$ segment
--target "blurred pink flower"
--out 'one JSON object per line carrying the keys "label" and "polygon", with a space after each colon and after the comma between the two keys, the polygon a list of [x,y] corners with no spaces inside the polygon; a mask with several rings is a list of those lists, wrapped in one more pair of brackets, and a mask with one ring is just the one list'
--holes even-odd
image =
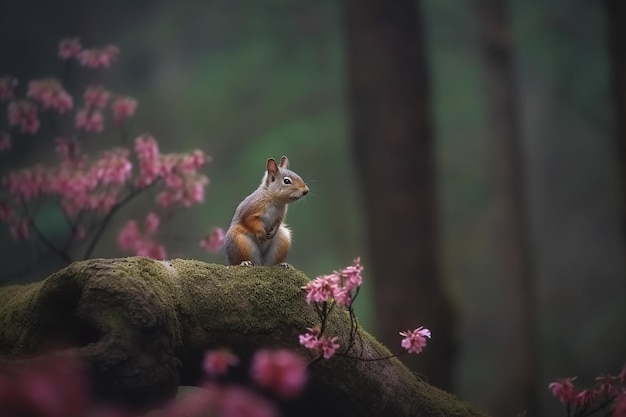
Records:
{"label": "blurred pink flower", "polygon": [[405,338],[401,341],[401,346],[409,353],[420,353],[427,344],[426,338],[430,338],[431,336],[430,330],[421,326],[416,329],[412,331],[408,330],[405,332],[398,333]]}
{"label": "blurred pink flower", "polygon": [[87,132],[102,132],[104,128],[104,121],[103,114],[98,110],[82,109],[76,113],[76,117],[75,124],[76,128],[83,130]]}
{"label": "blurred pink flower", "polygon": [[12,146],[10,133],[5,132],[0,132],[0,152],[6,151],[10,150]]}
{"label": "blurred pink flower", "polygon": [[86,376],[81,373],[78,361],[72,358],[59,358],[16,369],[9,368],[0,370],[0,415],[5,416],[77,417],[87,416],[90,403],[89,385]]}
{"label": "blurred pink flower", "polygon": [[35,134],[38,130],[40,125],[37,108],[33,103],[27,100],[17,100],[9,103],[8,112],[9,126],[20,126],[21,133]]}
{"label": "blurred pink flower", "polygon": [[574,400],[578,405],[582,407],[586,407],[592,404],[596,398],[596,394],[593,390],[587,389],[580,391],[575,397]]}
{"label": "blurred pink flower", "polygon": [[101,86],[89,86],[86,90],[84,94],[84,98],[85,104],[88,109],[92,109],[96,108],[101,109],[105,107],[110,97],[111,93],[107,90]]}
{"label": "blurred pink flower", "polygon": [[65,38],[60,41],[59,46],[58,53],[58,57],[64,60],[77,57],[81,51],[82,47],[78,38]]}
{"label": "blurred pink flower", "polygon": [[224,242],[225,233],[223,228],[217,227],[212,229],[212,231],[200,241],[200,246],[208,252],[212,253],[216,253],[220,251],[223,246]]}
{"label": "blurred pink flower", "polygon": [[133,253],[138,256],[144,256],[156,259],[162,260],[167,258],[167,254],[164,246],[156,242],[152,237],[159,223],[158,216],[152,212],[147,215],[145,223],[145,233],[142,233],[136,221],[132,220],[128,221],[119,231],[117,240],[118,244],[122,250]]}
{"label": "blurred pink flower", "polygon": [[14,96],[14,90],[17,84],[17,79],[9,76],[4,77],[0,78],[0,101],[4,101],[12,99]]}
{"label": "blurred pink flower", "polygon": [[559,399],[561,403],[565,404],[569,404],[574,400],[575,396],[573,381],[577,378],[575,377],[573,378],[563,378],[549,384],[549,388],[554,396]]}
{"label": "blurred pink flower", "polygon": [[117,57],[119,53],[119,48],[114,45],[110,45],[99,49],[95,48],[82,50],[77,56],[79,64],[86,67],[95,68],[108,68]]}
{"label": "blurred pink flower", "polygon": [[135,113],[137,105],[137,100],[131,97],[121,97],[115,100],[112,104],[112,108],[114,119],[115,124],[119,126],[123,124],[126,119],[132,117]]}
{"label": "blurred pink flower", "polygon": [[235,366],[239,364],[239,358],[227,349],[208,350],[205,354],[203,362],[203,369],[208,376],[211,377],[222,376],[227,374],[228,370],[231,366]]}
{"label": "blurred pink flower", "polygon": [[298,397],[303,391],[305,387],[307,379],[307,363],[300,357],[287,349],[273,350],[264,349],[257,351],[253,358],[250,372],[253,380],[261,387],[269,390],[281,398],[290,399]]}
{"label": "blurred pink flower", "polygon": [[73,108],[73,100],[72,96],[64,90],[61,84],[58,80],[51,78],[48,79],[34,80],[28,83],[27,97],[32,99],[41,103],[44,109],[55,109],[62,114]]}

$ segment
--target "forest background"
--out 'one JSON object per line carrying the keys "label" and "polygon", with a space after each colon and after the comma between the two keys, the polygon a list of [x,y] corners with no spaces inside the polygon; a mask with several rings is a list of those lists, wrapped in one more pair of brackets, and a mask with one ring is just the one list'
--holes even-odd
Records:
{"label": "forest background", "polygon": [[[118,44],[121,57],[100,78],[107,87],[137,98],[139,105],[131,127],[138,133],[151,132],[164,152],[190,151],[198,147],[214,158],[205,171],[211,180],[204,203],[162,225],[161,233],[171,255],[222,263],[221,256],[207,254],[197,243],[214,226],[227,227],[237,203],[259,184],[266,158],[288,155],[294,170],[307,180],[312,192],[289,210],[288,222],[294,231],[294,244],[288,260],[311,277],[344,267],[361,255],[365,282],[355,308],[362,325],[376,335],[397,324],[378,321],[373,280],[385,281],[386,277],[371,275],[362,189],[350,140],[351,134],[345,32],[341,3],[335,0],[201,1],[110,1],[106,2],[46,1],[1,2],[0,7],[0,75],[17,76],[21,82],[59,74],[63,68],[55,53],[60,38],[77,35],[86,47]],[[555,377],[574,376],[589,383],[600,373],[616,372],[626,360],[626,271],[620,207],[619,158],[614,135],[606,13],[602,2],[585,0],[509,1],[511,16],[525,190],[524,200],[534,293],[532,318],[536,330],[538,415],[553,415],[560,407],[546,387]],[[454,334],[457,345],[451,386],[445,388],[497,415],[514,415],[522,411],[505,393],[516,388],[515,375],[511,375],[511,346],[524,343],[524,333],[510,326],[508,306],[518,297],[502,269],[494,207],[498,197],[491,166],[499,156],[490,141],[480,56],[478,11],[470,1],[426,0],[418,3],[429,66],[439,229],[438,258],[443,286],[456,314]],[[28,244],[15,244],[8,230],[0,227],[0,270],[7,276],[31,258]],[[138,217],[150,207],[137,201],[113,219],[95,257],[126,256],[115,244],[115,234],[127,217]],[[0,156],[1,173],[51,157],[34,144]],[[2,284],[40,279],[62,266],[51,257],[26,276],[5,278]],[[51,212],[41,220],[52,231],[58,221],[58,213]],[[374,175],[386,176],[386,171],[371,165]],[[430,326],[417,316],[413,324]],[[407,295],[420,303],[420,293]]]}

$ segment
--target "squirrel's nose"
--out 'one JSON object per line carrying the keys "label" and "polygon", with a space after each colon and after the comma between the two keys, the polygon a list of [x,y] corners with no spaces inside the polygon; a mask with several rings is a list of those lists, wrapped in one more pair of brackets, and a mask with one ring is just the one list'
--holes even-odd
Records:
{"label": "squirrel's nose", "polygon": [[307,194],[309,191],[308,186],[303,192],[303,196]]}

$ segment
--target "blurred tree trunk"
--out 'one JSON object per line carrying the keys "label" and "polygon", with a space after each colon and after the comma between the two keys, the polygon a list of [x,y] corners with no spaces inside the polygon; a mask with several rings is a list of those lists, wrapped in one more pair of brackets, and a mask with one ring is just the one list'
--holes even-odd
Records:
{"label": "blurred tree trunk", "polygon": [[348,64],[349,101],[352,120],[352,145],[360,182],[367,227],[368,253],[363,262],[370,269],[373,280],[378,335],[387,346],[400,348],[399,331],[423,325],[431,329],[433,338],[426,350],[418,356],[402,356],[403,360],[411,369],[420,373],[431,383],[442,388],[450,389],[455,352],[453,333],[454,315],[442,281],[439,264],[439,224],[436,189],[434,145],[430,104],[429,79],[423,24],[419,8],[414,0],[343,0]]}
{"label": "blurred tree trunk", "polygon": [[474,0],[474,6],[476,11],[479,34],[479,48],[482,62],[488,129],[491,139],[492,156],[490,177],[493,182],[492,220],[495,232],[493,244],[495,263],[492,287],[497,298],[493,299],[494,316],[499,317],[498,333],[501,344],[493,347],[494,365],[501,368],[502,381],[493,397],[497,399],[493,412],[500,415],[515,415],[525,411],[525,415],[538,415],[535,389],[541,385],[537,379],[538,370],[534,312],[534,290],[531,272],[531,257],[529,245],[529,222],[525,203],[526,199],[522,141],[518,117],[518,96],[513,54],[511,22],[506,0]]}
{"label": "blurred tree trunk", "polygon": [[611,80],[611,90],[613,95],[614,109],[613,114],[617,156],[618,170],[621,195],[620,194],[622,236],[626,238],[626,52],[626,2],[622,0],[604,0],[607,18],[608,37]]}

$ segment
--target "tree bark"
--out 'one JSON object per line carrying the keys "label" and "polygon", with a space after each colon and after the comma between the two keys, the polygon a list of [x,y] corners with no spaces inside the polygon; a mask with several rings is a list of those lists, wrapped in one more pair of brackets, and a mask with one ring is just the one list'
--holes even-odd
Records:
{"label": "tree bark", "polygon": [[538,415],[536,388],[542,386],[538,380],[537,335],[535,331],[535,305],[533,280],[531,272],[531,255],[529,245],[529,224],[526,206],[526,193],[523,156],[523,147],[518,118],[519,110],[516,74],[513,55],[512,32],[509,13],[505,0],[475,0],[479,31],[479,47],[481,54],[488,126],[493,151],[491,158],[491,175],[493,191],[492,218],[495,233],[493,243],[495,264],[492,287],[498,292],[498,298],[494,303],[496,313],[504,323],[498,327],[500,346],[493,348],[502,354],[495,355],[494,365],[500,367],[504,383],[498,386],[498,393],[492,396],[499,399],[494,412],[503,414],[514,414],[524,411],[526,415]]}
{"label": "tree bark", "polygon": [[432,348],[421,357],[405,358],[405,363],[438,387],[451,390],[456,347],[453,335],[454,313],[441,276],[439,261],[439,224],[434,145],[430,101],[428,65],[421,14],[415,0],[343,0],[344,23],[347,48],[349,97],[352,133],[352,147],[358,172],[366,221],[368,253],[363,262],[372,267],[377,333],[385,344],[397,344],[397,328],[405,329],[425,325],[433,332]]}
{"label": "tree bark", "polygon": [[[77,262],[38,283],[0,289],[0,368],[58,352],[73,351],[89,366],[100,398],[138,407],[161,403],[175,394],[178,386],[196,384],[200,375],[203,353],[208,349],[226,347],[248,364],[253,353],[262,348],[289,348],[311,361],[316,355],[298,344],[298,334],[319,323],[319,319],[313,307],[306,303],[302,288],[309,280],[300,272],[277,267],[228,267],[188,260],[157,261],[148,258],[134,257],[121,259],[99,259]],[[340,356],[352,331],[350,318],[345,309],[335,308],[327,324],[329,334],[338,336],[341,347],[334,357],[314,363],[309,367],[309,383],[305,394],[289,407],[286,415],[309,416],[381,416],[485,416],[481,412],[418,379],[396,359],[371,360],[390,355],[389,351],[364,331],[358,330],[350,355],[361,359]]]}

